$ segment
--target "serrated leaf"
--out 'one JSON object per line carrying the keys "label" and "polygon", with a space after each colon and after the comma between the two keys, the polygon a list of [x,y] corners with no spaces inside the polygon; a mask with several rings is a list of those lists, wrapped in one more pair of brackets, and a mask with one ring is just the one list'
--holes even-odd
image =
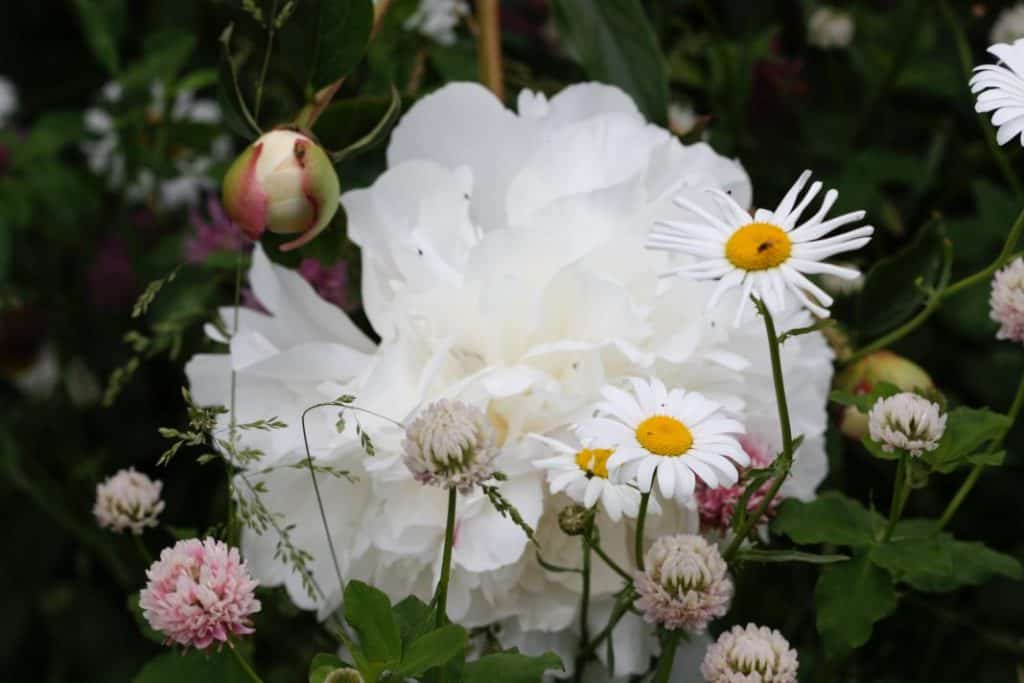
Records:
{"label": "serrated leaf", "polygon": [[403,650],[412,642],[430,630],[434,614],[433,610],[419,599],[414,596],[408,596],[393,607],[392,612],[398,625],[403,646]]}
{"label": "serrated leaf", "polygon": [[904,530],[898,525],[891,541],[873,548],[870,555],[871,561],[890,572],[895,580],[905,583],[920,591],[931,592],[947,592],[963,586],[981,584],[997,575],[1017,579],[1023,578],[1021,564],[1015,558],[992,550],[980,543],[958,541],[947,533],[935,533],[924,535],[913,533],[900,537]]}
{"label": "serrated leaf", "polygon": [[503,652],[485,656],[475,661],[467,662],[463,672],[462,683],[494,683],[499,680],[503,683],[540,683],[546,671],[564,669],[561,660],[553,651],[534,657],[514,652]]}
{"label": "serrated leaf", "polygon": [[813,501],[805,502],[791,499],[782,504],[773,523],[773,529],[778,533],[785,534],[798,544],[827,543],[857,547],[874,544],[875,540],[875,531],[883,522],[881,516],[867,509],[857,501],[836,492],[828,492]]}
{"label": "serrated leaf", "polygon": [[403,652],[401,665],[396,669],[395,674],[401,676],[417,676],[433,668],[444,664],[465,651],[467,639],[467,634],[464,628],[453,623],[424,634],[412,642]]}
{"label": "serrated leaf", "polygon": [[823,570],[816,585],[815,594],[818,631],[824,642],[826,652],[831,656],[840,655],[863,645],[869,640],[875,623],[895,610],[898,602],[890,574],[871,563],[866,553],[860,553],[848,562],[832,565]]}
{"label": "serrated leaf", "polygon": [[362,652],[370,662],[399,662],[402,652],[402,644],[398,625],[392,613],[390,601],[382,591],[357,580],[348,581],[344,594],[344,608],[345,620],[351,625],[358,635]]}
{"label": "serrated leaf", "polygon": [[922,458],[938,472],[947,473],[967,463],[968,457],[981,450],[984,445],[998,438],[1009,426],[1009,417],[986,409],[977,409],[965,407],[958,407],[948,413],[946,429],[937,449],[923,454]]}
{"label": "serrated leaf", "polygon": [[589,0],[556,0],[553,5],[560,25],[562,36],[578,57],[585,72],[591,79],[618,86],[630,95],[647,118],[655,123],[664,124],[667,118],[668,102],[667,76],[664,59],[655,34],[639,0],[618,0],[614,2],[593,2]]}

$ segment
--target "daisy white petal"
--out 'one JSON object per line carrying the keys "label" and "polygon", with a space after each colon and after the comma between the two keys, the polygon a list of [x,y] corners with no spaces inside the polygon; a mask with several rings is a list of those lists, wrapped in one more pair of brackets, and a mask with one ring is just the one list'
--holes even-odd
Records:
{"label": "daisy white petal", "polygon": [[1011,44],[1005,43],[998,43],[989,47],[988,51],[1003,63],[998,65],[987,64],[976,68],[970,82],[971,89],[976,95],[976,111],[980,113],[994,112],[992,116],[992,124],[997,127],[997,141],[1001,146],[1024,132],[1024,39],[1018,39]]}

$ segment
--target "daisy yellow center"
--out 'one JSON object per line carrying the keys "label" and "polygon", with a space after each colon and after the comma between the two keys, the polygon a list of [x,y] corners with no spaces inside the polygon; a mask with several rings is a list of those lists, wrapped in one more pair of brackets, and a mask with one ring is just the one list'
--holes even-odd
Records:
{"label": "daisy yellow center", "polygon": [[727,242],[725,249],[727,259],[738,268],[749,271],[765,270],[776,267],[785,262],[791,255],[792,243],[786,232],[774,224],[761,222],[755,222],[743,226],[734,232]]}
{"label": "daisy yellow center", "polygon": [[593,475],[603,478],[608,478],[607,461],[614,451],[610,449],[581,449],[575,456],[577,465],[583,470]]}
{"label": "daisy yellow center", "polygon": [[646,419],[638,425],[635,432],[637,440],[647,451],[661,456],[676,457],[685,454],[693,444],[693,437],[689,429],[680,421],[672,417],[661,415],[657,415]]}

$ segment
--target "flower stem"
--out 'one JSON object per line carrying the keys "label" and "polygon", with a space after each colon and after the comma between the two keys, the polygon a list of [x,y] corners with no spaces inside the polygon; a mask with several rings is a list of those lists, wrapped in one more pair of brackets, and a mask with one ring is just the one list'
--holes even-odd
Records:
{"label": "flower stem", "polygon": [[136,548],[144,562],[148,565],[152,564],[154,560],[152,555],[143,543],[141,535],[131,534]]}
{"label": "flower stem", "polygon": [[641,494],[640,505],[637,520],[635,542],[635,561],[639,571],[644,571],[644,531],[649,501],[654,484],[652,479],[651,490]]}
{"label": "flower stem", "polygon": [[889,541],[897,523],[901,517],[910,491],[909,481],[910,477],[909,457],[908,453],[903,453],[900,458],[895,476],[893,490],[893,498],[891,503],[889,519],[883,533],[882,542],[884,543]]}
{"label": "flower stem", "polygon": [[301,418],[301,424],[306,456],[306,462],[312,479],[313,487],[323,527],[336,576],[339,583],[339,589],[343,594],[345,586],[327,518],[310,450],[306,422],[306,416],[312,410],[321,407],[325,404],[318,404],[303,411]]}
{"label": "flower stem", "polygon": [[[437,600],[435,625],[438,629],[447,623],[446,606],[450,573],[453,544],[457,498],[457,491],[454,487],[449,489],[449,494],[441,573],[437,590]],[[443,678],[443,668],[440,668],[441,675]]]}
{"label": "flower stem", "polygon": [[722,557],[729,563],[751,530],[755,528],[777,495],[792,466],[794,455],[792,431],[785,389],[778,336],[772,315],[763,302],[755,298],[754,303],[763,318],[768,341],[777,408],[782,438],[782,452],[776,465],[776,475],[764,497],[752,514],[748,515],[743,525],[734,531],[734,536]]}
{"label": "flower stem", "polygon": [[653,679],[653,683],[667,683],[670,679],[672,669],[676,652],[683,631],[679,629],[675,629],[666,632],[663,643],[663,647],[661,655],[659,659],[658,666]]}
{"label": "flower stem", "polygon": [[602,549],[599,543],[588,541],[588,543],[593,551],[604,561],[606,565],[621,577],[629,583],[634,579],[617,563]]}
{"label": "flower stem", "polygon": [[[975,464],[962,484],[944,511],[937,524],[937,530],[943,529],[951,520],[976,483],[985,467],[985,464]],[[989,447],[987,453],[991,453],[1000,449],[1024,406],[1024,375],[1022,375],[1015,397],[1007,414],[1008,422],[1002,433],[993,442]]]}
{"label": "flower stem", "polygon": [[478,49],[478,54],[480,77],[481,82],[497,96],[499,100],[504,100],[504,86],[501,45],[500,10],[498,0],[477,0],[477,21],[479,26]]}
{"label": "flower stem", "polygon": [[[227,518],[225,526],[228,544],[235,545],[237,528],[235,510],[235,497],[232,462],[224,458],[227,490]],[[241,289],[244,252],[240,249],[237,256],[235,269],[233,315],[231,340],[238,334],[240,322]],[[237,448],[237,373],[233,362],[230,377],[230,418],[229,437],[230,449],[233,453]]]}
{"label": "flower stem", "polygon": [[278,0],[273,0],[271,7],[271,11],[267,19],[267,42],[263,60],[256,87],[253,117],[258,121],[262,100],[264,86],[269,66],[270,58],[272,51],[274,38],[276,30],[276,23],[278,8]]}
{"label": "flower stem", "polygon": [[254,670],[251,665],[242,654],[232,641],[228,643],[228,648],[233,654],[235,658],[251,680],[255,683],[263,683],[262,679]]}
{"label": "flower stem", "polygon": [[995,260],[983,269],[952,284],[941,293],[941,298],[944,299],[980,282],[988,279],[1013,256],[1016,245],[1019,240],[1024,229],[1024,210],[1022,210],[1009,231],[1007,238],[1000,253]]}
{"label": "flower stem", "polygon": [[583,680],[582,678],[586,664],[589,659],[589,655],[586,651],[586,646],[589,641],[589,609],[591,578],[591,547],[590,539],[593,529],[593,519],[591,515],[581,538],[582,552],[582,559],[581,580],[582,590],[580,608],[580,649],[577,655],[575,663],[574,681],[579,682]]}

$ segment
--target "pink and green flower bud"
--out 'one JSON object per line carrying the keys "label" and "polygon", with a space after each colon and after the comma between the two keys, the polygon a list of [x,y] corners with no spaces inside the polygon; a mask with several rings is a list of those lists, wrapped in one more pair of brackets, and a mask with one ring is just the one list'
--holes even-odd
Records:
{"label": "pink and green flower bud", "polygon": [[[847,368],[837,376],[835,384],[836,388],[855,394],[869,394],[877,382],[886,382],[894,385],[904,391],[915,391],[923,393],[929,393],[934,390],[934,383],[926,371],[913,362],[890,351],[884,350],[869,355]],[[839,423],[841,432],[847,437],[858,441],[868,434],[868,415],[854,407],[848,406],[843,408]]]}
{"label": "pink and green flower bud", "polygon": [[307,243],[317,236],[330,222],[338,208],[340,192],[338,177],[326,152],[308,136],[295,131],[280,129],[264,134],[237,158],[225,176],[222,193],[224,207],[233,221],[240,225],[248,237],[254,240],[259,239],[266,230],[280,234],[298,234],[297,238],[281,246],[282,251],[289,251]]}

